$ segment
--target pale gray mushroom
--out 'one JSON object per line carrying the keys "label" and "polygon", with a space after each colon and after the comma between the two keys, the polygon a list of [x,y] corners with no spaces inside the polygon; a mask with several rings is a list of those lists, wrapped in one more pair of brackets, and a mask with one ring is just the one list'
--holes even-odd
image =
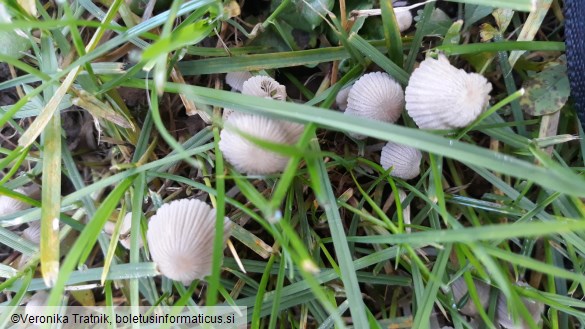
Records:
{"label": "pale gray mushroom", "polygon": [[432,129],[448,129],[465,127],[475,120],[486,108],[489,102],[492,86],[483,75],[475,73],[468,73],[451,65],[448,59],[442,53],[437,59],[426,58],[412,74],[405,90],[406,109],[419,128]]}
{"label": "pale gray mushroom", "polygon": [[[365,75],[358,79],[350,89],[346,108],[344,114],[352,116],[357,116],[384,122],[394,123],[400,116],[404,106],[404,94],[400,85],[386,73],[380,72],[372,72]],[[366,137],[358,134],[352,134],[353,137],[361,139]]]}
{"label": "pale gray mushroom", "polygon": [[226,160],[242,173],[263,175],[280,172],[285,168],[289,160],[289,158],[263,148],[242,136],[240,133],[244,133],[259,139],[274,143],[288,144],[288,146],[297,142],[299,135],[297,130],[295,133],[288,123],[260,116],[241,113],[235,113],[227,120],[225,128],[221,131],[220,138],[219,147]]}
{"label": "pale gray mushroom", "polygon": [[[34,244],[38,246],[40,244],[41,234],[41,225],[39,221],[33,221],[28,223],[28,227],[22,231],[21,237]],[[17,269],[22,269],[31,258],[32,257],[26,254],[22,254],[17,264]]]}
{"label": "pale gray mushroom", "polygon": [[[168,278],[182,282],[186,285],[196,279],[203,279],[211,273],[213,253],[213,243],[215,234],[216,210],[200,200],[194,199],[179,199],[163,205],[149,221],[147,235],[147,240],[151,256],[159,271]],[[223,221],[224,228],[223,241],[224,248],[230,235],[231,221],[226,216]]]}
{"label": "pale gray mushroom", "polygon": [[[29,204],[16,199],[4,195],[0,195],[0,216],[6,216],[31,207]],[[39,198],[40,194],[40,189],[35,185],[25,187],[21,187],[14,190],[16,192],[30,197],[34,199]]]}
{"label": "pale gray mushroom", "polygon": [[243,72],[231,72],[227,73],[225,78],[226,82],[232,89],[233,90],[241,92],[242,91],[244,82],[252,77],[252,73],[245,71],[241,71]]}
{"label": "pale gray mushroom", "polygon": [[[509,314],[507,300],[504,294],[500,293],[498,300],[497,309],[497,318],[499,323],[503,328],[512,329],[529,329],[530,327],[527,322],[523,319],[519,319],[518,324],[515,324],[510,313]],[[544,310],[544,304],[525,298],[520,298],[528,310],[531,315],[534,322],[538,324],[541,320],[541,315]],[[529,286],[525,283],[519,281],[518,285],[523,286]]]}
{"label": "pale gray mushroom", "polygon": [[[119,233],[119,243],[125,248],[129,250],[131,242],[131,236],[130,236],[132,220],[132,213],[128,212],[123,218]],[[105,227],[104,225],[104,230],[108,235],[112,235],[114,231],[116,223],[112,222],[106,222]],[[140,233],[137,238],[138,238],[138,245],[140,249],[143,245],[142,235]]]}
{"label": "pale gray mushroom", "polygon": [[[456,303],[460,303],[461,299],[467,296],[467,302],[458,310],[463,314],[470,316],[477,316],[479,312],[475,304],[471,298],[468,294],[469,290],[468,286],[463,277],[460,277],[454,281],[451,287]],[[473,279],[473,282],[480,301],[481,306],[484,310],[488,307],[490,292],[490,286],[487,284],[478,280]]]}
{"label": "pale gray mushroom", "polygon": [[407,180],[414,178],[420,174],[420,164],[422,157],[422,155],[420,151],[414,148],[400,144],[389,142],[382,148],[380,163],[385,170],[387,170],[391,167],[393,168],[389,175],[400,178]]}

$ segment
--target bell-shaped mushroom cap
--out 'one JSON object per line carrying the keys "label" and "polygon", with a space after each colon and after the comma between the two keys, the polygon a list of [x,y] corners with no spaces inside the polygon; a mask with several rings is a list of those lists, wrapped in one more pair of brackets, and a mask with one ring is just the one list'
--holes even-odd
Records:
{"label": "bell-shaped mushroom cap", "polygon": [[[503,328],[512,329],[529,329],[530,327],[524,319],[520,320],[518,324],[514,324],[512,317],[508,310],[508,304],[505,295],[501,292],[498,299],[497,308],[497,318],[499,323]],[[531,315],[534,322],[538,324],[540,321],[541,315],[544,310],[544,304],[525,298],[521,298],[524,304]],[[519,283],[517,284],[527,286],[527,284],[523,283]]]}
{"label": "bell-shaped mushroom cap", "polygon": [[[156,263],[159,271],[168,278],[188,284],[195,279],[203,279],[211,273],[213,250],[213,243],[215,234],[216,210],[200,200],[192,199],[180,199],[163,205],[149,221],[147,235],[147,239],[152,260]],[[224,247],[230,234],[231,222],[226,216],[224,220]]]}
{"label": "bell-shaped mushroom cap", "polygon": [[[40,221],[32,221],[34,222],[29,222],[28,227],[22,231],[21,237],[35,244],[35,245],[39,245],[41,236],[40,225]],[[22,254],[17,264],[17,269],[22,269],[31,258],[32,257],[26,254]]]}
{"label": "bell-shaped mushroom cap", "polygon": [[412,74],[405,92],[406,110],[420,128],[437,129],[449,129],[467,126],[479,116],[486,108],[489,102],[492,86],[482,74],[468,73],[451,65],[445,55],[439,55],[439,59],[426,58]]}
{"label": "bell-shaped mushroom cap", "polygon": [[241,92],[242,91],[244,82],[252,77],[252,73],[245,71],[241,72],[230,72],[226,74],[225,80],[228,85],[234,90]]}
{"label": "bell-shaped mushroom cap", "polygon": [[395,7],[394,9],[396,18],[400,32],[403,32],[410,28],[412,24],[413,18],[412,14],[409,10],[405,8]]}
{"label": "bell-shaped mushroom cap", "polygon": [[422,157],[422,155],[420,151],[414,148],[391,142],[388,142],[382,149],[380,162],[383,168],[386,170],[393,166],[393,168],[389,175],[404,179],[412,179],[420,174],[420,164]]}
{"label": "bell-shaped mushroom cap", "polygon": [[353,84],[350,85],[345,87],[340,90],[336,96],[336,103],[339,109],[344,111],[346,110],[348,101],[349,93]]}
{"label": "bell-shaped mushroom cap", "polygon": [[260,116],[241,113],[233,113],[226,123],[226,127],[221,132],[219,146],[226,160],[242,173],[263,175],[282,171],[287,165],[289,158],[265,149],[261,147],[239,134],[239,132],[273,143],[294,144],[298,139],[298,134],[292,131],[290,127],[285,123]]}
{"label": "bell-shaped mushroom cap", "polygon": [[[479,311],[471,298],[468,294],[469,290],[467,285],[464,279],[461,277],[454,281],[451,287],[456,304],[460,302],[462,298],[467,295],[467,302],[458,310],[463,314],[470,316],[475,316],[479,314]],[[475,286],[475,289],[479,297],[480,303],[483,309],[486,310],[489,302],[490,290],[490,286],[483,282],[474,279],[473,281]]]}
{"label": "bell-shaped mushroom cap", "polygon": [[28,227],[22,231],[22,237],[31,242],[38,244],[40,243],[40,234],[41,236],[40,227],[40,222],[38,221],[33,221],[28,223]]}
{"label": "bell-shaped mushroom cap", "polygon": [[286,100],[287,95],[285,86],[282,85],[272,78],[268,76],[259,75],[261,76],[255,76],[245,81],[243,85],[242,92],[243,94],[250,95],[267,98],[271,98],[277,100]]}
{"label": "bell-shaped mushroom cap", "polygon": [[[119,241],[122,246],[127,249],[130,249],[131,239],[130,233],[131,231],[132,218],[132,214],[133,213],[129,212],[124,217],[122,225],[120,229],[120,237]],[[137,236],[139,248],[142,248],[143,244],[143,242],[141,234]]]}
{"label": "bell-shaped mushroom cap", "polygon": [[355,82],[349,93],[345,114],[364,117],[385,122],[394,122],[400,117],[404,104],[404,95],[401,86],[387,74],[382,72],[373,72],[365,75]]}

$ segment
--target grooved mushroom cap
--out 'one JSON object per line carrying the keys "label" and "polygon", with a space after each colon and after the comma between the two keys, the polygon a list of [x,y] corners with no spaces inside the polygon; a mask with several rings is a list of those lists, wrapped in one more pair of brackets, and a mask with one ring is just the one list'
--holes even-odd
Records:
{"label": "grooved mushroom cap", "polygon": [[[147,233],[147,239],[152,259],[157,265],[159,271],[168,278],[182,282],[186,285],[196,279],[203,279],[211,273],[213,250],[213,243],[215,234],[216,210],[200,200],[192,199],[180,199],[163,205],[150,220]],[[230,234],[231,222],[226,216],[224,222],[224,232],[223,241],[225,246]]]}
{"label": "grooved mushroom cap", "polygon": [[230,72],[226,74],[225,80],[228,85],[234,90],[239,91],[241,92],[243,87],[244,82],[252,77],[252,73],[245,71],[243,72]]}
{"label": "grooved mushroom cap", "polygon": [[394,122],[400,117],[404,104],[404,95],[401,86],[387,74],[382,72],[374,72],[366,74],[356,81],[349,93],[345,114],[364,117],[385,122]]}
{"label": "grooved mushroom cap", "polygon": [[[29,204],[7,196],[2,195],[0,198],[0,216],[9,215],[19,211],[27,209],[31,207]],[[28,196],[32,198],[38,198],[39,191],[37,186],[31,186],[29,187],[21,187],[14,190],[14,191]]]}
{"label": "grooved mushroom cap", "polygon": [[391,142],[388,142],[382,149],[381,157],[380,161],[383,168],[386,170],[393,166],[393,168],[389,175],[404,179],[411,179],[419,175],[420,171],[420,164],[422,157],[422,155],[420,151],[414,148]]}
{"label": "grooved mushroom cap", "polygon": [[489,94],[493,86],[482,75],[475,73],[468,73],[451,65],[445,55],[439,55],[439,59],[426,58],[412,74],[405,92],[406,110],[420,128],[437,129],[447,129],[465,127],[477,118],[486,108],[490,98]]}
{"label": "grooved mushroom cap", "polygon": [[282,171],[287,165],[289,158],[270,151],[263,148],[239,134],[239,131],[259,139],[265,140],[272,143],[293,144],[297,141],[300,135],[298,126],[302,126],[298,124],[275,120],[260,116],[241,113],[233,113],[226,123],[226,127],[221,131],[220,138],[219,147],[226,160],[242,173],[263,175]]}
{"label": "grooved mushroom cap", "polygon": [[[41,233],[40,229],[41,229],[39,221],[32,221],[34,222],[29,222],[28,227],[22,231],[21,237],[37,245],[41,244],[40,243]],[[22,254],[17,264],[17,269],[22,269],[31,258],[31,256],[26,254]]]}
{"label": "grooved mushroom cap", "polygon": [[[505,295],[501,292],[498,299],[497,308],[497,318],[499,323],[503,328],[512,329],[529,329],[530,327],[524,319],[519,319],[519,323],[515,325],[511,315],[508,311],[508,304]],[[525,298],[521,298],[522,301],[531,315],[534,322],[538,324],[540,321],[541,315],[544,310],[544,304]],[[517,283],[523,286],[527,286],[527,284],[523,283]]]}
{"label": "grooved mushroom cap", "polygon": [[281,85],[277,81],[270,77],[261,75],[262,76],[255,76],[250,78],[243,83],[242,94],[250,95],[267,98],[271,98],[277,100],[286,100],[287,95],[285,86]]}
{"label": "grooved mushroom cap", "polygon": [[[486,310],[489,302],[490,286],[483,282],[473,279],[476,291],[479,297],[480,303],[483,309]],[[456,303],[459,303],[463,297],[467,295],[469,290],[467,285],[463,277],[461,277],[454,281],[451,287],[453,294]],[[475,316],[479,314],[479,312],[475,304],[469,295],[467,301],[459,310],[463,314],[470,316]]]}

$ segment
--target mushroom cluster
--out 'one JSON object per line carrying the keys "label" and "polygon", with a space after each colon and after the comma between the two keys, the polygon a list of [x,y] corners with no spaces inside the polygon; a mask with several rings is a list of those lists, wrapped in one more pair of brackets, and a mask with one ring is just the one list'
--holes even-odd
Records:
{"label": "mushroom cluster", "polygon": [[[213,245],[215,234],[216,211],[202,201],[195,199],[181,199],[162,205],[150,219],[146,236],[151,256],[159,271],[168,278],[182,282],[186,285],[196,279],[202,279],[211,274],[213,251]],[[231,221],[225,216],[223,223],[224,227],[223,244],[225,246],[230,235]]]}
{"label": "mushroom cluster", "polygon": [[[426,58],[412,74],[404,92],[399,84],[386,73],[376,72],[365,74],[352,85],[343,87],[336,96],[337,106],[347,115],[359,116],[384,122],[393,123],[397,121],[404,107],[420,129],[448,129],[465,127],[477,119],[489,103],[492,86],[482,74],[468,73],[451,65],[446,56],[439,54],[438,59]],[[412,179],[420,174],[421,152],[415,149],[390,142],[383,147],[380,162],[384,169],[393,168],[390,175],[404,179]],[[350,133],[353,138],[362,139],[366,136]]]}
{"label": "mushroom cluster", "polygon": [[[128,212],[123,218],[119,234],[119,243],[125,248],[129,250],[130,249],[131,237],[130,235],[132,219],[132,213]],[[114,231],[115,223],[111,222],[107,222],[105,225],[104,230],[107,234],[112,235]],[[142,236],[139,234],[137,238],[139,247],[140,249],[143,245]]]}
{"label": "mushroom cluster", "polygon": [[[283,171],[288,162],[289,158],[261,147],[250,139],[257,139],[272,143],[292,145],[297,142],[303,130],[304,126],[300,124],[267,118],[262,116],[242,113],[225,114],[226,109],[224,109],[225,126],[220,135],[219,147],[226,160],[237,170],[242,173],[256,175],[264,175]],[[285,87],[269,76],[254,76],[242,83],[242,93],[249,95],[282,101],[285,101],[287,96]]]}

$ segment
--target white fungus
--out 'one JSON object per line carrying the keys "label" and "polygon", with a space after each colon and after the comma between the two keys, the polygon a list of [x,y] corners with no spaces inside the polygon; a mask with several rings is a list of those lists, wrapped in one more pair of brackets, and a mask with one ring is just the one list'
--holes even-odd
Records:
{"label": "white fungus", "polygon": [[[196,279],[203,279],[211,273],[213,250],[213,243],[215,234],[216,210],[200,200],[194,199],[180,199],[163,205],[149,221],[147,235],[147,241],[152,259],[156,264],[159,271],[168,278],[182,282],[186,285]],[[226,216],[224,222],[223,247],[227,242],[230,234],[231,222]]]}
{"label": "white fungus", "polygon": [[420,164],[422,157],[422,155],[420,151],[414,148],[391,142],[388,142],[382,149],[380,162],[383,168],[387,170],[391,167],[393,168],[389,175],[404,179],[412,179],[420,174]]}
{"label": "white fungus", "polygon": [[419,128],[432,129],[448,129],[464,127],[468,125],[478,117],[486,108],[490,98],[489,94],[493,87],[482,75],[475,73],[468,73],[451,65],[445,55],[439,55],[439,59],[426,58],[412,74],[405,91],[406,109]]}

